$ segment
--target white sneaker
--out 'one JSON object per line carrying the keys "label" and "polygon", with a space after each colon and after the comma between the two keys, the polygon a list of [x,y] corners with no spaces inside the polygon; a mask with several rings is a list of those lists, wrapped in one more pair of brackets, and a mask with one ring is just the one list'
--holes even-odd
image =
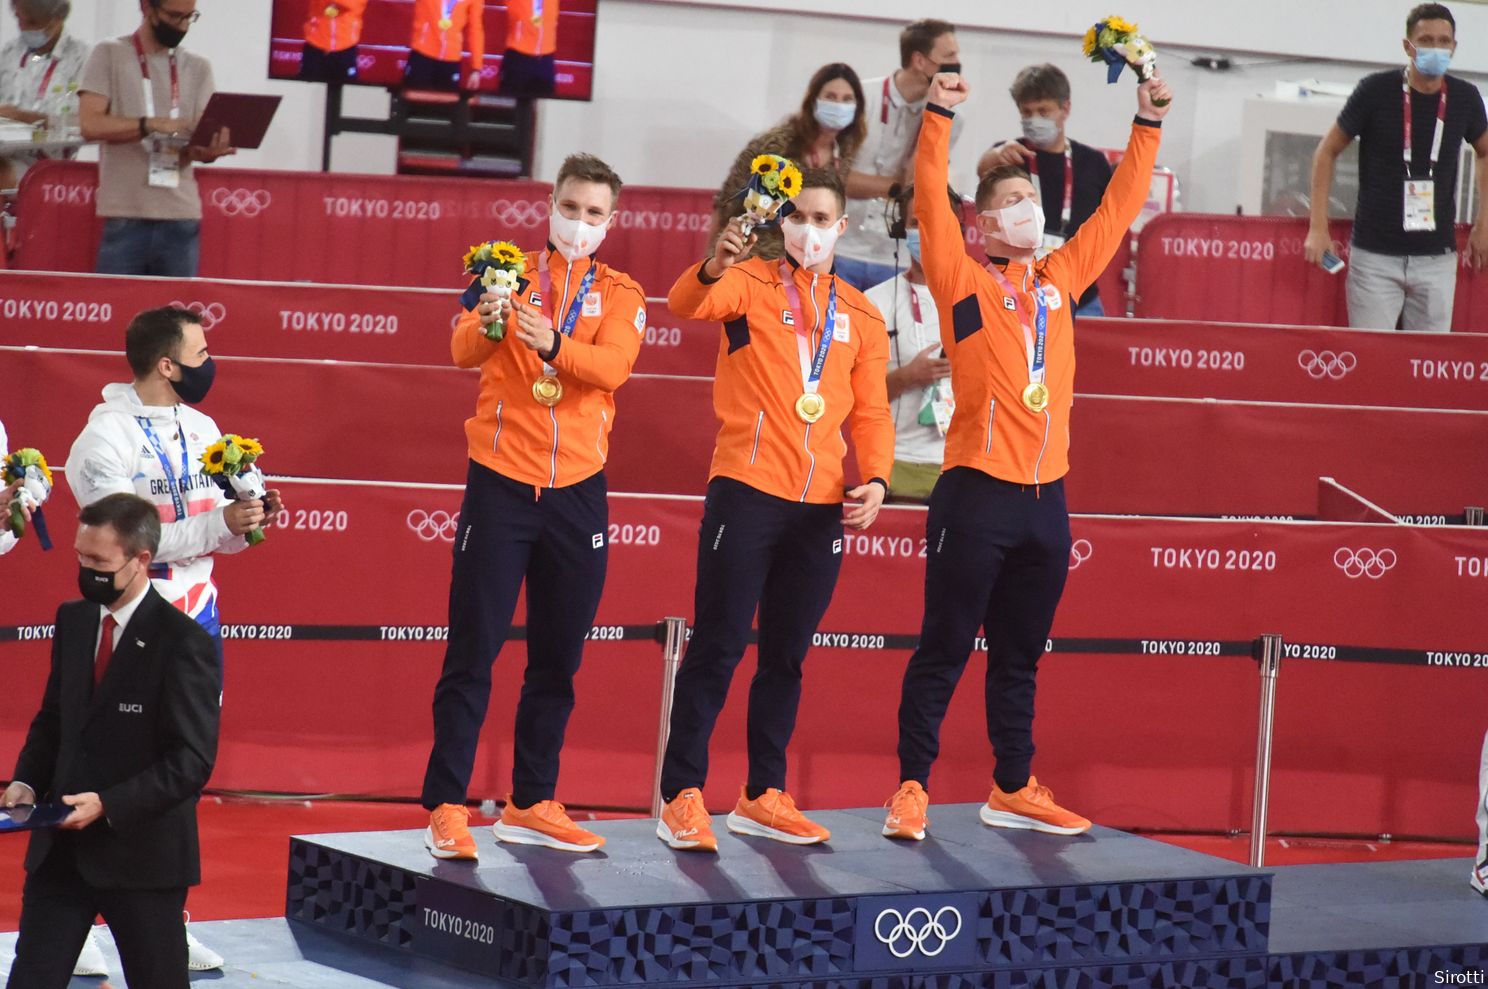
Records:
{"label": "white sneaker", "polygon": [[77,976],[101,976],[105,977],[109,975],[107,962],[95,935],[96,928],[90,927],[87,936],[74,967],[73,974]]}
{"label": "white sneaker", "polygon": [[[221,969],[224,965],[225,961],[221,955],[202,944],[192,934],[188,926],[186,930],[186,938],[188,950],[188,969],[195,972],[210,971]],[[189,912],[184,919],[189,926]]]}

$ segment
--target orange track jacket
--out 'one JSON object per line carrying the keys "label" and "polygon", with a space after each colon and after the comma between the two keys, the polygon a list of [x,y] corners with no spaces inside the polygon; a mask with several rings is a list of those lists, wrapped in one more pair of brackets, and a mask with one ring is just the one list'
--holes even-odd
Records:
{"label": "orange track jacket", "polygon": [[[456,367],[481,369],[476,414],[465,422],[470,458],[509,478],[538,487],[565,487],[586,479],[602,469],[607,458],[609,434],[616,416],[613,394],[630,375],[647,326],[644,293],[627,275],[590,259],[577,259],[571,267],[557,252],[550,253],[552,299],[543,301],[557,333],[591,263],[597,267],[595,282],[585,299],[572,337],[560,338],[556,355],[550,360],[564,389],[563,398],[552,408],[537,402],[531,388],[543,372],[543,358],[515,338],[515,317],[510,317],[505,338],[498,343],[486,339],[478,312],[462,312],[451,337],[451,353]],[[534,295],[540,296],[535,253],[531,253],[528,278],[518,283],[518,297],[535,305]]]}
{"label": "orange track jacket", "polygon": [[[479,71],[482,67],[485,47],[483,16],[485,0],[415,0],[410,48],[432,59],[448,62],[459,62],[462,58],[462,45],[470,51],[470,69]],[[451,7],[448,28],[439,27],[447,6]]]}
{"label": "orange track jacket", "polygon": [[822,418],[811,425],[799,418],[794,405],[804,390],[795,326],[787,324],[791,308],[777,262],[751,258],[734,264],[716,281],[708,280],[700,262],[683,273],[669,293],[669,308],[683,318],[723,321],[714,387],[714,412],[720,423],[709,477],[726,476],[784,500],[814,503],[841,502],[844,494],[845,422],[852,432],[861,478],[887,481],[893,466],[894,430],[886,392],[888,338],[882,317],[858,290],[832,275],[816,275],[787,258],[810,331],[811,353],[819,344],[831,283],[837,284],[836,326],[818,389],[826,407]]}
{"label": "orange track jacket", "polygon": [[963,465],[1013,483],[1038,484],[1056,480],[1068,472],[1069,426],[1074,390],[1075,359],[1072,305],[1105,268],[1146,201],[1160,138],[1158,124],[1138,118],[1133,126],[1126,154],[1116,169],[1099,208],[1067,243],[1031,266],[1009,263],[1003,271],[1017,293],[1024,316],[1034,328],[1033,284],[1036,278],[1048,303],[1045,370],[1051,400],[1042,412],[1029,411],[1020,397],[1030,380],[1028,352],[1021,323],[996,279],[967,254],[961,224],[945,196],[952,113],[931,104],[926,109],[918,141],[915,172],[921,193],[914,198],[922,233],[922,266],[940,314],[941,339],[951,362],[956,407],[946,439],[944,470]]}
{"label": "orange track jacket", "polygon": [[557,34],[560,0],[542,0],[540,15],[537,11],[539,0],[509,0],[507,7],[508,26],[506,47],[532,56],[542,56],[554,53],[557,43]]}
{"label": "orange track jacket", "polygon": [[[363,27],[363,18],[369,0],[309,0],[307,18],[304,29],[304,36],[307,43],[325,52],[342,51],[359,43]],[[334,17],[328,13],[332,10],[337,11]]]}

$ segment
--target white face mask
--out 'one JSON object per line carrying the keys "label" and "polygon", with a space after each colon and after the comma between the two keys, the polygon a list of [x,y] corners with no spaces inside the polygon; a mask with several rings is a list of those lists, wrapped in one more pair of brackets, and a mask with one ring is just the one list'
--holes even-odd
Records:
{"label": "white face mask", "polygon": [[1022,119],[1022,129],[1025,137],[1038,147],[1046,147],[1053,144],[1058,139],[1060,131],[1058,122],[1051,118],[1039,116],[1031,116]]}
{"label": "white face mask", "polygon": [[807,222],[795,223],[788,220],[782,224],[785,248],[801,266],[810,268],[823,262],[830,257],[841,231],[841,221],[824,229]]}
{"label": "white face mask", "polygon": [[824,128],[834,130],[842,130],[851,125],[856,115],[857,109],[855,102],[842,103],[819,98],[815,102],[814,117],[818,124]]}
{"label": "white face mask", "polygon": [[997,218],[1001,229],[993,236],[1012,247],[1027,250],[1035,249],[1041,244],[1045,226],[1045,216],[1041,205],[1030,196],[1002,209],[983,211],[981,215]]}
{"label": "white face mask", "polygon": [[596,225],[587,223],[578,219],[569,219],[562,216],[554,206],[550,215],[550,239],[562,256],[570,262],[593,254],[604,240],[608,227],[608,222]]}

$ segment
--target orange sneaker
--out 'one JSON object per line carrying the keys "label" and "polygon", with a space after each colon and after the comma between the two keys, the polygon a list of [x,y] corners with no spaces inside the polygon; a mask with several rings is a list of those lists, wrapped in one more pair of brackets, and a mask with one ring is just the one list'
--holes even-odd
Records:
{"label": "orange sneaker", "polygon": [[657,836],[673,849],[706,852],[717,852],[717,841],[700,790],[696,788],[686,788],[665,806],[657,825]]}
{"label": "orange sneaker", "polygon": [[493,834],[500,840],[512,843],[538,845],[573,852],[591,852],[603,846],[605,839],[576,825],[566,813],[564,805],[554,800],[541,801],[525,809],[516,808],[509,793],[501,818],[493,827]]}
{"label": "orange sneaker", "polygon": [[918,781],[910,780],[904,782],[887,804],[888,812],[882,831],[883,836],[897,839],[924,840],[928,827],[928,795]]}
{"label": "orange sneaker", "polygon": [[1049,789],[1040,785],[1034,776],[1030,776],[1026,785],[1016,793],[1008,794],[995,785],[986,803],[979,811],[980,821],[989,826],[1031,830],[1062,835],[1082,834],[1092,826],[1090,821],[1056,804]]}
{"label": "orange sneaker", "polygon": [[830,840],[830,831],[806,818],[798,809],[789,794],[775,788],[769,788],[756,800],[748,800],[745,789],[741,788],[740,798],[733,812],[729,814],[726,821],[728,829],[734,833],[766,838],[792,844],[812,844]]}
{"label": "orange sneaker", "polygon": [[469,810],[467,806],[454,804],[441,804],[430,814],[430,822],[424,834],[424,842],[431,855],[440,859],[478,860],[477,846],[468,826]]}

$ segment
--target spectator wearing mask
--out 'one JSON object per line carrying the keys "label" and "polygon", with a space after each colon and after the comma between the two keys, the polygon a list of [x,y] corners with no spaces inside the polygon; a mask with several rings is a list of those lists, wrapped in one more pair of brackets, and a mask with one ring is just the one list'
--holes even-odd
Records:
{"label": "spectator wearing mask", "polygon": [[304,30],[305,40],[299,78],[306,81],[334,83],[354,81],[357,76],[357,62],[367,0],[308,0],[308,10]]}
{"label": "spectator wearing mask", "polygon": [[1455,228],[1459,146],[1465,140],[1477,154],[1478,212],[1468,243],[1469,261],[1478,270],[1488,258],[1488,194],[1488,120],[1479,88],[1446,72],[1457,45],[1453,15],[1442,3],[1422,3],[1409,12],[1403,46],[1409,61],[1403,69],[1388,69],[1362,78],[1318,148],[1313,160],[1310,226],[1303,253],[1308,263],[1319,263],[1325,251],[1336,250],[1329,231],[1327,207],[1338,157],[1354,138],[1359,138],[1359,191],[1350,249],[1346,293],[1351,327],[1445,332],[1450,330],[1458,269]]}
{"label": "spectator wearing mask", "polygon": [[[931,80],[938,71],[959,72],[959,49],[953,25],[943,20],[925,19],[908,24],[900,34],[901,67],[890,75],[865,80],[862,86],[870,101],[866,107],[867,133],[846,180],[849,225],[838,246],[837,274],[845,281],[864,291],[895,276],[901,262],[894,239],[889,236],[887,214],[890,205],[912,181],[913,156]],[[953,143],[960,130],[959,119],[953,133]]]}
{"label": "spectator wearing mask", "polygon": [[[921,259],[920,224],[913,210],[914,188],[909,186],[896,201],[891,216],[891,237],[905,241],[910,261],[908,270],[869,290],[864,296],[884,315],[890,342],[887,382],[887,394],[895,417],[895,449],[893,470],[889,482],[889,495],[897,500],[927,501],[940,473],[945,451],[945,435],[954,405],[951,391],[950,366],[940,339],[939,310],[926,285]],[[959,197],[948,189],[948,202],[958,217],[962,209]]]}
{"label": "spectator wearing mask", "polygon": [[96,210],[105,221],[97,258],[98,273],[194,278],[198,272],[201,202],[193,167],[232,153],[227,128],[217,132],[208,146],[190,144],[190,137],[215,88],[211,64],[204,58],[179,48],[199,16],[196,0],[140,0],[141,24],[133,34],[100,42],[87,60],[81,79],[80,120],[83,138],[102,143]]}
{"label": "spectator wearing mask", "polygon": [[[1015,79],[1009,90],[1022,120],[1023,138],[999,143],[984,153],[977,167],[978,179],[999,165],[1012,165],[1028,169],[1039,188],[1045,215],[1044,251],[1052,250],[1067,241],[1096,210],[1111,178],[1111,166],[1102,151],[1068,138],[1065,132],[1071,108],[1071,89],[1067,75],[1053,64],[1024,67]],[[1091,285],[1077,302],[1076,316],[1104,316],[1097,285]]]}
{"label": "spectator wearing mask", "polygon": [[[0,116],[7,120],[30,124],[56,123],[65,113],[76,114],[77,87],[90,47],[65,31],[65,23],[71,8],[70,0],[13,0],[12,7],[19,31],[18,36],[0,48]],[[13,188],[30,165],[46,156],[34,151],[0,158],[0,188]]]}
{"label": "spectator wearing mask", "polygon": [[[864,90],[855,71],[844,63],[830,63],[819,68],[809,82],[798,110],[777,126],[752,138],[735,160],[714,201],[714,218],[710,236],[715,239],[741,211],[738,196],[750,179],[752,159],[761,154],[776,154],[790,159],[803,169],[827,168],[844,180],[863,142],[867,127],[864,115]],[[780,258],[785,252],[779,228],[773,226],[756,230],[759,239],[752,255],[767,260]]]}

